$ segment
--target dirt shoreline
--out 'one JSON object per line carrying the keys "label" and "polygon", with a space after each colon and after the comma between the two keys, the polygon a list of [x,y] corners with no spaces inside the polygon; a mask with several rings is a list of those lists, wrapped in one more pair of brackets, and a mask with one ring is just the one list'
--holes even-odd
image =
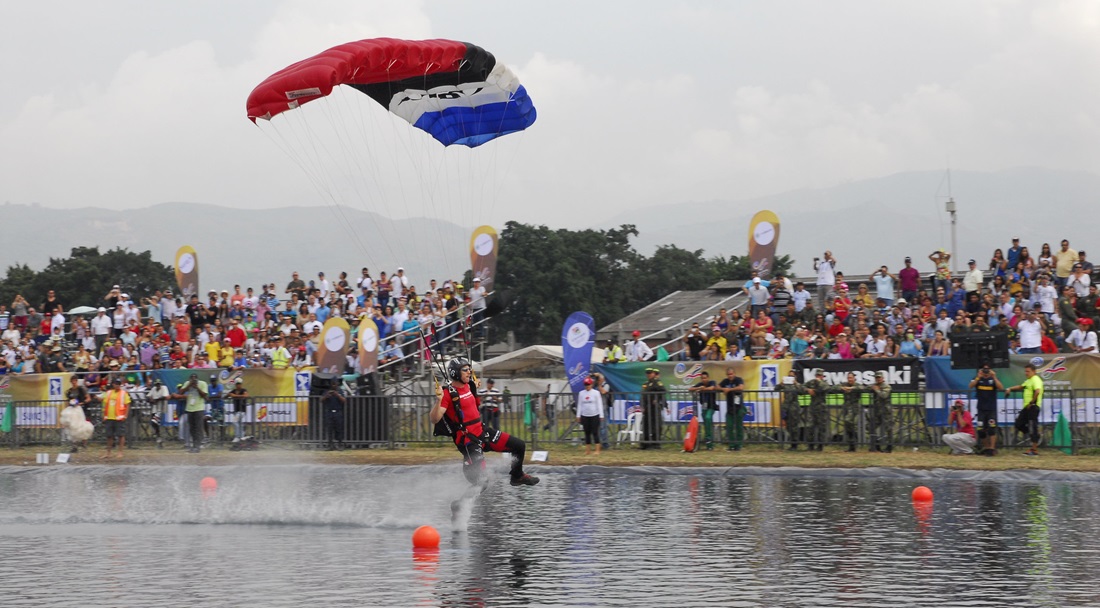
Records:
{"label": "dirt shoreline", "polygon": [[[661,450],[614,449],[603,452],[600,456],[585,456],[583,450],[572,446],[561,446],[550,449],[547,464],[564,466],[601,465],[613,467],[642,466],[680,467],[749,467],[856,468],[880,467],[990,471],[1023,469],[1086,472],[1100,472],[1100,458],[1092,455],[1069,456],[1057,450],[1043,449],[1039,457],[1024,456],[1021,450],[1002,450],[997,457],[968,456],[952,456],[943,448],[932,450],[901,449],[890,454],[861,452],[849,453],[843,448],[828,448],[823,452],[781,451],[771,446],[753,446],[739,452],[721,450],[685,453],[669,446]],[[190,454],[175,445],[159,450],[144,445],[137,449],[127,449],[122,458],[101,459],[106,451],[104,446],[93,446],[71,455],[70,464],[77,466],[106,464],[113,465],[178,466],[183,465],[220,466],[243,465],[254,466],[300,464],[385,465],[416,465],[458,463],[459,457],[453,449],[441,447],[419,447],[390,450],[372,449],[337,451],[317,451],[267,445],[254,452],[234,452],[220,446],[208,449],[199,454]],[[48,466],[35,464],[37,453],[49,453],[52,467],[60,450],[58,446],[42,447],[0,448],[0,465]]]}

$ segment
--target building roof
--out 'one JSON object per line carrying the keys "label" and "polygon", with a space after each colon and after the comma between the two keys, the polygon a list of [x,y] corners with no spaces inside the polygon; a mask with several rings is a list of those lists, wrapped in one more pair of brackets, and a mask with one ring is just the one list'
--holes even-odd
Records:
{"label": "building roof", "polygon": [[659,344],[682,335],[691,322],[707,320],[722,307],[729,309],[736,308],[744,302],[745,296],[739,292],[719,291],[712,288],[704,290],[673,292],[622,318],[599,329],[596,336],[596,340],[605,340],[614,337],[621,341],[630,339],[632,332],[636,330],[640,332],[648,344]]}

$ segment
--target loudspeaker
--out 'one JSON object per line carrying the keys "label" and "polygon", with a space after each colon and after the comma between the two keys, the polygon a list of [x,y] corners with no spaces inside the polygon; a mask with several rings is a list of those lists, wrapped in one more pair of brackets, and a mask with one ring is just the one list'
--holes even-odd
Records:
{"label": "loudspeaker", "polygon": [[1009,368],[1008,341],[1007,333],[992,331],[981,332],[955,335],[951,337],[952,348],[951,357],[952,369],[975,369],[986,363],[995,368]]}

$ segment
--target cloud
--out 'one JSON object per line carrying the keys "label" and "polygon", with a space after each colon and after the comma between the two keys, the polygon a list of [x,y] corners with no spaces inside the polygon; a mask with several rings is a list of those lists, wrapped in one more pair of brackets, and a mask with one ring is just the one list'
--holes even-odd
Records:
{"label": "cloud", "polygon": [[[915,12],[871,2],[876,27],[845,19],[861,3],[845,4],[845,11],[800,4],[806,22],[783,20],[766,5],[631,11],[629,22],[612,22],[615,10],[594,9],[593,18],[607,20],[608,40],[591,37],[567,45],[557,31],[567,16],[549,10],[544,22],[492,24],[492,11],[441,21],[438,8],[419,3],[333,1],[318,3],[288,2],[250,7],[271,13],[247,21],[226,8],[224,31],[164,27],[165,42],[143,33],[108,67],[79,56],[64,83],[27,78],[18,107],[0,114],[0,199],[62,206],[140,207],[165,201],[194,201],[249,208],[330,203],[279,149],[289,147],[302,165],[318,162],[293,129],[273,133],[255,127],[244,118],[244,101],[252,87],[272,71],[341,41],[377,36],[424,38],[460,30],[476,20],[489,48],[511,49],[499,58],[514,67],[536,102],[540,117],[532,129],[476,151],[441,151],[395,131],[388,118],[372,113],[369,137],[396,150],[392,157],[339,154],[354,134],[323,149],[338,159],[325,168],[331,194],[339,201],[401,217],[428,215],[465,223],[513,219],[569,226],[590,225],[632,207],[691,200],[731,200],[903,171],[953,166],[983,171],[1028,164],[1086,171],[1100,165],[1100,122],[1094,102],[1100,92],[1100,9],[1094,2],[1020,3],[987,2],[925,8]],[[52,39],[41,51],[43,65],[51,65],[77,52]],[[409,173],[400,165],[419,155],[431,170]],[[340,182],[343,173],[359,173],[351,183]]]}

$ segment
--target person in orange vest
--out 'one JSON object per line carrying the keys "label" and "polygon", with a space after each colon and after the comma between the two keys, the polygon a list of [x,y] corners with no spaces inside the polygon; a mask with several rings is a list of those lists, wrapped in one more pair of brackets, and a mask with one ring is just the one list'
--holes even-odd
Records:
{"label": "person in orange vest", "polygon": [[122,458],[125,447],[126,421],[132,397],[122,388],[120,377],[116,376],[111,381],[111,387],[101,399],[103,407],[103,422],[107,439],[107,450],[104,459],[109,458],[117,437],[119,449],[118,457]]}

